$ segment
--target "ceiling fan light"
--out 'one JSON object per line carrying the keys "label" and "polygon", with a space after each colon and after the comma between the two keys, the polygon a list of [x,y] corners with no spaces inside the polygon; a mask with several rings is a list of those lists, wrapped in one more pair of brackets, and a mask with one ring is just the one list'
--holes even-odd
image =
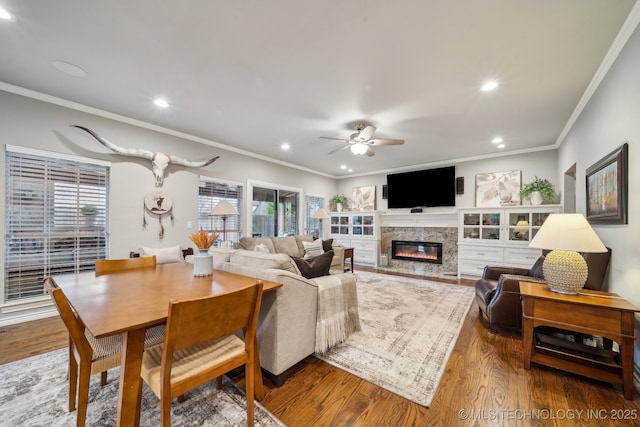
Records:
{"label": "ceiling fan light", "polygon": [[367,145],[359,142],[358,143],[352,144],[350,148],[351,152],[356,155],[362,155],[366,153],[368,149]]}

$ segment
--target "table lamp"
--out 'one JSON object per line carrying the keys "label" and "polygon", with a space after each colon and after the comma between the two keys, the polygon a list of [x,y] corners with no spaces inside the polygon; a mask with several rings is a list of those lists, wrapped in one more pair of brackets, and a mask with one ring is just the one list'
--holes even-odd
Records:
{"label": "table lamp", "polygon": [[322,220],[325,219],[329,219],[330,217],[324,208],[320,207],[315,212],[312,216],[313,219],[315,219],[319,220],[320,226],[320,237],[323,238],[323,231]]}
{"label": "table lamp", "polygon": [[577,294],[584,285],[588,275],[588,267],[586,261],[579,252],[606,252],[607,250],[583,215],[579,213],[559,213],[550,214],[529,244],[529,247],[552,250],[546,255],[543,265],[543,275],[549,286],[551,291],[564,294]]}
{"label": "table lamp", "polygon": [[527,232],[529,231],[529,225],[528,221],[524,220],[519,220],[516,224],[515,228],[514,229],[514,233],[518,239],[525,240]]}
{"label": "table lamp", "polygon": [[223,241],[227,242],[226,241],[226,222],[227,216],[234,215],[239,215],[238,211],[226,200],[222,200],[207,214],[210,216],[221,216],[223,221]]}

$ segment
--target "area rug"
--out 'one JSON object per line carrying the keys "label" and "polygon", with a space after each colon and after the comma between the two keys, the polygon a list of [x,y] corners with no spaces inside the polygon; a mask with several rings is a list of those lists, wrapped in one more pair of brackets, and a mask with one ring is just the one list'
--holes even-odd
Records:
{"label": "area rug", "polygon": [[[68,413],[67,348],[0,366],[0,425],[13,426],[71,426],[76,424],[76,411]],[[244,393],[225,377],[223,388],[218,391],[214,380],[186,394],[186,399],[181,405],[173,400],[171,410],[172,426],[246,426],[246,401]],[[95,375],[91,378],[86,426],[116,426],[117,401],[119,378],[119,368],[109,370],[107,386],[100,388],[100,375]],[[146,384],[143,384],[140,426],[160,426],[160,410],[159,401]],[[256,401],[255,412],[255,426],[285,426]]]}
{"label": "area rug", "polygon": [[473,287],[366,272],[356,272],[357,279],[359,312],[362,330],[322,355],[315,355],[322,360],[414,402],[424,406],[429,406],[433,398],[474,297]]}

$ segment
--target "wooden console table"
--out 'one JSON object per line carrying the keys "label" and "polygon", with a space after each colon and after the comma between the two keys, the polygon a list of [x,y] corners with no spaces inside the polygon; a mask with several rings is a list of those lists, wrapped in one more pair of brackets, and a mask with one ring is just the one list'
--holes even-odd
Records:
{"label": "wooden console table", "polygon": [[[350,270],[353,274],[354,270],[354,248],[352,247],[344,247],[344,262],[345,260],[350,259]],[[345,268],[345,272],[349,270]]]}
{"label": "wooden console table", "polygon": [[[632,399],[634,393],[633,376],[634,326],[634,313],[640,309],[616,294],[583,289],[579,295],[566,295],[553,292],[544,284],[521,281],[520,286],[523,308],[523,344],[525,369],[529,369],[532,362],[552,367],[588,377],[608,382],[622,384],[624,396],[628,399]],[[620,354],[576,343],[553,339],[552,337],[536,334],[534,329],[539,326],[547,326],[611,339],[619,344]]]}

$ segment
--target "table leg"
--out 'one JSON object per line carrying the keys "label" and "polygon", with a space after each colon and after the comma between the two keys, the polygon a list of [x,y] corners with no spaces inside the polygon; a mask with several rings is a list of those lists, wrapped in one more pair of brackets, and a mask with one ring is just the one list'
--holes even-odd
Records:
{"label": "table leg", "polygon": [[633,359],[634,339],[622,338],[620,346],[620,353],[622,369],[623,385],[623,393],[626,399],[632,400],[634,395],[633,372]]}
{"label": "table leg", "polygon": [[117,426],[139,426],[140,416],[142,381],[140,375],[144,348],[145,328],[143,328],[123,333],[121,369],[120,374],[117,413]]}
{"label": "table leg", "polygon": [[351,269],[351,273],[354,273],[354,260],[353,253],[350,258]]}

